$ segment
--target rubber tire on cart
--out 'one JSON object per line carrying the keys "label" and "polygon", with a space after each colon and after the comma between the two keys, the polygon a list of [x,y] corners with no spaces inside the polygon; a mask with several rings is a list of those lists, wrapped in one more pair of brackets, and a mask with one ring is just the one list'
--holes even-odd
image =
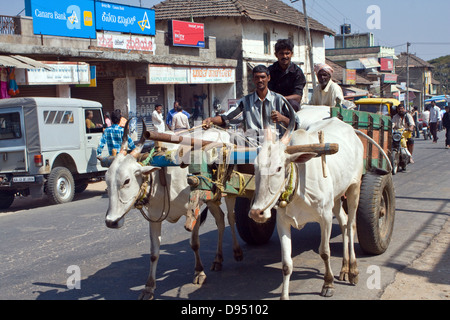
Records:
{"label": "rubber tire on cart", "polygon": [[4,192],[0,192],[0,209],[7,209],[12,205],[15,196],[13,192],[6,191]]}
{"label": "rubber tire on cart", "polygon": [[49,199],[52,204],[59,204],[71,202],[73,199],[75,191],[75,183],[73,177],[71,173],[67,168],[63,167],[57,167],[53,169],[48,177],[47,184],[47,195]]}
{"label": "rubber tire on cart", "polygon": [[391,240],[395,217],[395,195],[394,186],[391,174],[383,175],[379,175],[372,173],[368,173],[363,176],[361,187],[360,198],[357,214],[357,231],[359,243],[364,252],[369,254],[378,255],[384,253],[387,249]]}
{"label": "rubber tire on cart", "polygon": [[256,222],[248,216],[250,208],[250,199],[246,198],[237,198],[235,206],[235,214],[236,226],[239,234],[242,239],[247,243],[253,245],[262,245],[267,243],[270,239],[273,233],[275,227],[276,221],[276,210],[272,210],[272,215],[270,219],[265,223],[261,224]]}

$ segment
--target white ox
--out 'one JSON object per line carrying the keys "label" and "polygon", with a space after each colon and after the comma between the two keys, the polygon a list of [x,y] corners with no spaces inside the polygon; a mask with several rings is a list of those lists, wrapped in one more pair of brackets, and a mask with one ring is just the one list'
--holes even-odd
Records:
{"label": "white ox", "polygon": [[[334,295],[333,275],[330,264],[330,249],[329,244],[333,214],[337,217],[343,234],[344,252],[343,263],[339,279],[344,281],[347,276],[350,283],[356,284],[358,280],[358,270],[353,246],[356,226],[356,212],[359,200],[360,184],[363,171],[363,145],[352,127],[336,118],[329,118],[329,114],[321,109],[312,110],[307,108],[297,113],[300,119],[310,122],[305,127],[294,132],[289,131],[278,141],[272,141],[270,132],[255,161],[255,183],[256,187],[254,201],[249,214],[256,222],[266,222],[270,217],[271,211],[292,180],[294,191],[290,203],[284,208],[277,208],[277,229],[281,244],[283,282],[281,299],[289,299],[289,281],[293,268],[291,253],[291,226],[300,229],[308,222],[319,222],[321,230],[321,240],[319,251],[325,265],[324,282],[321,293],[322,297]],[[325,143],[339,143],[339,151],[335,154],[326,157],[327,178],[324,178],[321,158],[317,158],[315,153],[306,152],[286,153],[287,144],[293,146],[319,143],[318,132],[323,131]],[[341,198],[344,194],[347,199],[348,219],[342,207]],[[312,122],[308,117],[315,118]],[[289,179],[292,173],[293,180]]]}
{"label": "white ox", "polygon": [[[142,137],[140,142],[130,154],[126,154],[127,144],[125,139],[119,154],[113,161],[106,174],[106,181],[109,199],[109,204],[105,220],[106,225],[110,228],[119,228],[123,225],[125,216],[134,206],[141,188],[146,188],[145,193],[148,197],[148,202],[145,206],[147,218],[150,223],[150,240],[151,244],[150,257],[150,272],[144,289],[139,298],[144,299],[153,299],[156,286],[156,270],[160,253],[161,235],[161,225],[164,220],[173,223],[177,222],[181,217],[186,215],[190,198],[191,189],[187,182],[188,169],[176,166],[166,168],[165,183],[160,180],[159,167],[143,166],[137,162],[144,140]],[[221,270],[223,258],[222,251],[222,240],[225,227],[224,214],[216,202],[210,201],[206,203],[214,218],[218,229],[218,239],[216,255],[211,270],[216,271]],[[194,283],[202,284],[206,277],[199,253],[199,229],[200,221],[193,227],[190,244],[195,256],[195,268]],[[236,236],[234,225],[234,205],[235,199],[231,198],[226,201],[228,213],[228,220],[232,231],[234,259],[238,261],[242,260],[243,255]],[[220,137],[221,141],[229,139],[228,134],[212,130],[204,135],[204,140],[216,141]],[[170,150],[178,150],[178,145],[172,144],[163,144]],[[142,187],[149,176],[152,182],[147,186]]]}

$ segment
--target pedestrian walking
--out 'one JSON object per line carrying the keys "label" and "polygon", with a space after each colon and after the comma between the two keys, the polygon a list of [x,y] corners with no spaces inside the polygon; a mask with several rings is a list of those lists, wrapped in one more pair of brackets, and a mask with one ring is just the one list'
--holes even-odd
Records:
{"label": "pedestrian walking", "polygon": [[430,130],[433,137],[433,143],[437,143],[438,138],[437,135],[437,131],[438,125],[441,120],[440,112],[440,108],[438,107],[434,101],[431,102],[430,111]]}
{"label": "pedestrian walking", "polygon": [[415,125],[415,137],[418,138],[420,137],[419,122],[419,116],[418,107],[416,106],[415,105],[412,111],[412,115]]}
{"label": "pedestrian walking", "polygon": [[442,121],[444,127],[446,131],[446,135],[445,148],[448,149],[450,148],[450,110],[450,106],[446,106],[445,109],[446,112],[444,113]]}

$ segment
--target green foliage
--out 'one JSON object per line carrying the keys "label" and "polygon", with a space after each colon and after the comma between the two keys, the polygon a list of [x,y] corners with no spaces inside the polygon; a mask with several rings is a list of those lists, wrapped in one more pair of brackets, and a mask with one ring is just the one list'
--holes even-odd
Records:
{"label": "green foliage", "polygon": [[429,61],[428,62],[434,66],[433,71],[433,78],[441,82],[438,93],[441,94],[450,94],[450,55],[446,55]]}

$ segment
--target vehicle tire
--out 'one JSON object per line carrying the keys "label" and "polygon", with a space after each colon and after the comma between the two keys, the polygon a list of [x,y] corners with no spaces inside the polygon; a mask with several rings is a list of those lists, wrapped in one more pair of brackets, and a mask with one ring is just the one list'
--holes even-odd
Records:
{"label": "vehicle tire", "polygon": [[47,195],[51,203],[56,204],[60,204],[64,203],[71,202],[74,196],[75,190],[75,185],[73,177],[71,173],[67,168],[61,167],[57,167],[53,169],[48,177],[47,184]]}
{"label": "vehicle tire", "polygon": [[236,226],[239,234],[242,239],[247,243],[253,245],[263,245],[269,241],[273,233],[275,227],[276,221],[276,210],[272,210],[272,215],[270,219],[265,223],[261,224],[256,222],[248,216],[250,208],[250,199],[246,198],[237,198],[235,206],[235,214]]}
{"label": "vehicle tire", "polygon": [[357,214],[357,231],[359,243],[364,252],[369,254],[378,255],[384,253],[388,248],[392,235],[395,217],[395,193],[392,175],[377,175],[372,173],[368,173],[363,176],[361,187],[360,198]]}
{"label": "vehicle tire", "polygon": [[14,200],[14,196],[15,197],[13,192],[0,192],[0,209],[8,209],[12,204]]}

